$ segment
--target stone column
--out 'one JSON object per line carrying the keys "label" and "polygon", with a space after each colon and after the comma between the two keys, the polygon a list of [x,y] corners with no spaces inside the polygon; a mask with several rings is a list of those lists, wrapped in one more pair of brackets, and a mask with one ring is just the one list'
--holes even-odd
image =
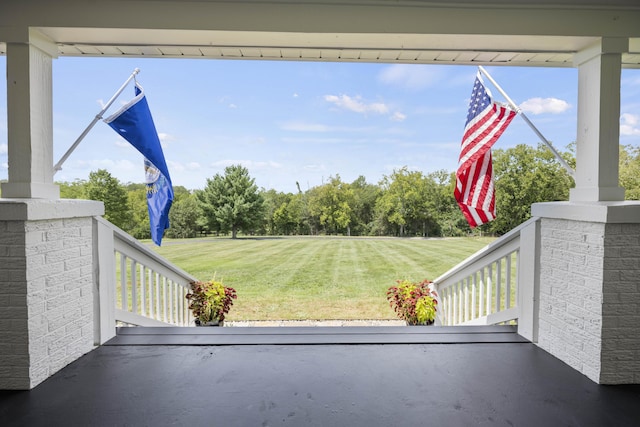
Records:
{"label": "stone column", "polygon": [[24,35],[17,30],[14,39],[7,41],[8,162],[8,182],[2,184],[2,196],[6,198],[36,198],[55,199],[59,198],[59,188],[53,182],[52,74],[52,60],[57,54],[57,47],[32,30],[24,29]]}

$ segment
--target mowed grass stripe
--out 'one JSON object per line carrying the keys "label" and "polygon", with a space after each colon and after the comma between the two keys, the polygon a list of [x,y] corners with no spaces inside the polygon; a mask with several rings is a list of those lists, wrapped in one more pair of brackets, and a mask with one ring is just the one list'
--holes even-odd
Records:
{"label": "mowed grass stripe", "polygon": [[347,319],[393,319],[394,315],[386,300],[386,290],[398,279],[422,280],[435,278],[491,241],[491,239],[420,239],[321,237],[292,237],[288,238],[253,238],[197,240],[192,243],[188,240],[170,241],[155,250],[172,262],[201,280],[209,280],[214,274],[228,285],[236,288],[239,296],[229,316],[228,320]]}

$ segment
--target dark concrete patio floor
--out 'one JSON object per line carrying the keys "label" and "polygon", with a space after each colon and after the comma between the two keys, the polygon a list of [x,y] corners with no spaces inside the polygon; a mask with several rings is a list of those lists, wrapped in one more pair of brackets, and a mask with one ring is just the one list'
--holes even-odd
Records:
{"label": "dark concrete patio floor", "polygon": [[[102,346],[67,367],[31,391],[0,392],[0,426],[277,426],[477,426],[640,426],[640,386],[599,386],[532,344],[519,339],[512,341],[499,339],[474,342],[467,337],[458,343],[451,339],[409,344],[345,344],[298,344],[174,345],[132,344]],[[318,334],[331,335],[328,330]]]}

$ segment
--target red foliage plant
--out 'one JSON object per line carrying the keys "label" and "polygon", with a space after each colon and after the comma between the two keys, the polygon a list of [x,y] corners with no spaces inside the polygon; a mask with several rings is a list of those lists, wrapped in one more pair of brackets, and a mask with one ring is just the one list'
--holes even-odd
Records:
{"label": "red foliage plant", "polygon": [[419,283],[414,283],[408,280],[396,280],[397,286],[390,287],[387,292],[387,298],[391,306],[399,317],[404,320],[410,325],[429,325],[434,323],[437,309],[437,295],[436,291],[431,289],[431,281],[425,279]]}

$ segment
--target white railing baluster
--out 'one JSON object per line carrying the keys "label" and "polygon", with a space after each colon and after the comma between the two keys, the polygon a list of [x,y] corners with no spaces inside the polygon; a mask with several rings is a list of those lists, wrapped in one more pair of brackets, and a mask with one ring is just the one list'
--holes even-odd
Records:
{"label": "white railing baluster", "polygon": [[518,295],[520,291],[518,284],[517,275],[520,268],[520,234],[522,230],[536,223],[540,219],[532,218],[514,229],[434,280],[434,286],[436,290],[443,298],[444,303],[442,309],[446,311],[441,317],[447,325],[466,324],[488,324],[503,323],[517,320],[520,312],[518,305]]}
{"label": "white railing baluster", "polygon": [[479,290],[479,316],[483,316],[484,311],[485,307],[484,299],[485,297],[485,292],[484,271],[484,266],[479,272],[480,275],[479,280],[480,280],[479,285],[480,283]]}
{"label": "white railing baluster", "polygon": [[502,258],[496,261],[496,297],[495,308],[496,306],[495,312],[498,312],[502,310],[501,297],[502,285],[501,280],[502,276],[501,272],[502,268]]}
{"label": "white railing baluster", "polygon": [[130,277],[131,283],[131,297],[132,305],[131,312],[138,313],[137,290],[137,276],[136,272],[137,268],[137,264],[135,260],[132,260],[131,265]]}
{"label": "white railing baluster", "polygon": [[126,299],[126,293],[127,289],[126,282],[127,284],[126,278],[127,260],[126,256],[120,256],[120,272],[121,300],[120,309],[127,310]]}
{"label": "white railing baluster", "polygon": [[467,280],[462,281],[464,289],[464,320],[465,322],[469,320],[470,313],[469,308],[469,282],[467,277]]}
{"label": "white railing baluster", "polygon": [[177,308],[178,312],[179,324],[184,326],[185,322],[184,323],[183,304],[183,300],[182,289],[178,288],[178,306]]}
{"label": "white railing baluster", "polygon": [[167,281],[166,277],[162,277],[162,299],[163,315],[163,319],[161,319],[165,322],[167,322],[167,288]]}
{"label": "white railing baluster", "polygon": [[452,325],[453,323],[453,319],[452,315],[453,311],[452,304],[451,287],[445,289],[445,291],[447,296],[446,313],[445,311],[447,321],[446,325]]}
{"label": "white railing baluster", "polygon": [[156,271],[154,279],[155,285],[155,318],[159,321],[161,316],[160,311],[160,277],[158,273]]}
{"label": "white railing baluster", "polygon": [[471,318],[474,319],[476,318],[476,302],[477,284],[476,282],[477,274],[475,273],[470,277],[472,281],[472,300],[471,305],[472,309]]}
{"label": "white railing baluster", "polygon": [[[491,264],[489,264],[488,269],[488,273],[485,286],[486,286],[486,314],[488,315],[492,313],[491,307],[492,299],[492,280],[491,276],[492,272]],[[484,274],[484,270],[483,268],[483,272]]]}
{"label": "white railing baluster", "polygon": [[[189,313],[183,298],[195,278],[169,262],[135,239],[101,217],[93,217],[103,239],[113,239],[113,245],[108,245],[110,261],[101,261],[99,265],[114,273],[110,276],[106,274],[100,276],[100,286],[111,290],[112,293],[100,292],[101,304],[104,299],[101,294],[109,294],[113,305],[103,304],[108,308],[101,309],[101,323],[114,322],[110,319],[134,325],[148,326],[175,325],[188,325]],[[98,244],[96,250],[101,253],[101,248]],[[122,303],[116,304],[118,296]],[[119,268],[120,274],[114,274]],[[108,335],[105,328],[104,336]]]}
{"label": "white railing baluster", "polygon": [[461,323],[463,322],[464,294],[463,290],[463,286],[462,282],[459,282],[457,287],[458,291],[458,297],[457,297],[459,301],[458,310],[458,322]]}
{"label": "white railing baluster", "polygon": [[140,271],[141,299],[141,315],[146,317],[147,316],[146,301],[147,296],[146,293],[146,268],[145,266],[141,266]]}
{"label": "white railing baluster", "polygon": [[505,302],[505,308],[507,309],[511,308],[511,257],[510,255],[506,257],[506,268],[505,273],[506,279]]}
{"label": "white railing baluster", "polygon": [[168,300],[169,298],[168,304],[169,310],[168,317],[169,315],[168,322],[169,323],[173,323],[173,302],[174,300],[173,295],[173,291],[174,285],[173,281],[169,280],[168,283],[169,288],[168,291]]}
{"label": "white railing baluster", "polygon": [[[519,271],[520,257],[520,255],[518,251],[515,255],[516,261],[516,266],[515,270],[518,271]],[[516,286],[515,292],[516,294],[515,298],[516,304],[518,300],[519,302],[519,294],[520,292],[518,287]]]}

